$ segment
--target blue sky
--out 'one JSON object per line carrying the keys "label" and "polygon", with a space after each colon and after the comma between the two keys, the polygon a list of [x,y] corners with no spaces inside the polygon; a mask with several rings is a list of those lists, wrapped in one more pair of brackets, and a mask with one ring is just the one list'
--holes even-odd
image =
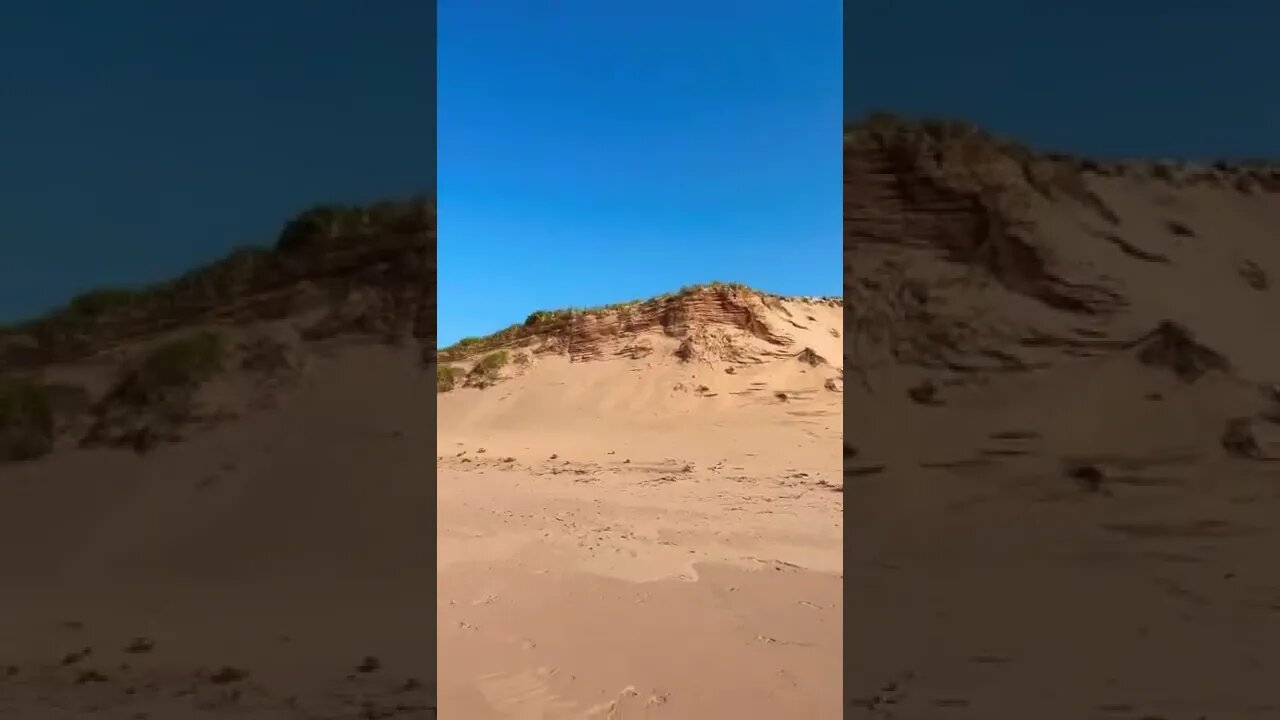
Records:
{"label": "blue sky", "polygon": [[57,2],[4,3],[0,13],[0,136],[0,322],[26,317],[64,302],[71,294],[93,286],[143,283],[165,279],[243,244],[271,242],[287,217],[308,206],[326,200],[359,202],[434,190],[435,12],[424,0],[379,0],[376,11],[350,0],[273,0],[261,3],[222,3],[68,0]]}
{"label": "blue sky", "polygon": [[439,344],[520,322],[533,310],[598,304],[649,296],[712,279],[741,282],[780,293],[839,294],[841,261],[841,4],[833,0],[782,2],[774,0],[441,0],[439,22]]}
{"label": "blue sky", "polygon": [[1188,0],[1042,0],[987,0],[963,3],[952,0],[921,0],[917,2],[858,2],[846,17],[845,110],[853,119],[879,107],[909,114],[959,117],[1038,146],[1104,157],[1280,157],[1280,83],[1274,78],[1276,28],[1280,26],[1280,4],[1267,0],[1213,3]]}

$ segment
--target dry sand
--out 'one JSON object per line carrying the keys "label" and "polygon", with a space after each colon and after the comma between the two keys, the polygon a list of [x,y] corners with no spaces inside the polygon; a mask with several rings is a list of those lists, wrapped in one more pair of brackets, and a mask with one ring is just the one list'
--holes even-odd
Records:
{"label": "dry sand", "polygon": [[[839,717],[840,709],[841,611],[840,308],[829,302],[780,301],[768,308],[752,293],[706,291],[679,303],[692,316],[669,336],[642,321],[623,327],[615,316],[583,321],[564,347],[539,337],[506,368],[502,381],[481,389],[463,387],[441,395],[439,405],[439,703],[442,716],[462,718],[578,718]],[[745,331],[741,305],[774,334],[769,342]],[[823,358],[813,365],[796,358],[807,347]],[[677,358],[682,338],[691,338],[689,361]]]}
{"label": "dry sand", "polygon": [[126,450],[65,448],[38,462],[0,466],[0,570],[0,717],[21,719],[179,717],[294,718],[429,717],[434,666],[432,627],[425,600],[433,596],[431,501],[432,387],[414,357],[380,348],[342,348],[329,357],[314,357],[296,388],[265,408],[140,456]]}
{"label": "dry sand", "polygon": [[1267,278],[1280,277],[1280,174],[1272,169],[1194,168],[1056,160],[999,145],[971,129],[897,124],[882,119],[846,137],[846,278],[851,366],[865,381],[848,383],[845,437],[858,451],[847,466],[846,665],[848,717],[926,720],[1280,718],[1280,563],[1280,400],[1270,388],[1280,379],[1280,298]]}
{"label": "dry sand", "polygon": [[[23,719],[173,717],[332,718],[433,716],[436,693],[445,717],[836,717],[843,655],[845,717],[918,719],[1269,718],[1280,715],[1280,520],[1280,317],[1273,278],[1280,276],[1280,173],[1274,168],[1111,164],[1034,154],[961,127],[881,122],[846,137],[846,303],[785,300],[719,287],[599,314],[550,317],[441,363],[459,368],[458,387],[438,395],[430,386],[430,291],[421,237],[326,245],[218,276],[253,280],[210,313],[146,319],[129,307],[108,319],[102,353],[35,366],[30,359],[79,352],[73,335],[0,336],[0,358],[23,374],[82,385],[97,405],[58,412],[60,438],[47,458],[0,465],[0,717]],[[175,324],[236,326],[236,370],[200,387],[197,415],[181,415],[182,442],[168,442],[173,406],[134,407],[116,372],[137,353],[138,327],[154,336]],[[255,319],[303,307],[275,343],[254,344]],[[500,348],[512,353],[498,373],[473,372],[475,359]],[[262,368],[263,347],[290,359],[282,380]],[[438,471],[439,528],[432,526],[432,470]]]}
{"label": "dry sand", "polygon": [[[76,358],[30,364],[31,350],[73,352],[0,335],[17,369],[6,377],[82,388],[87,400],[59,405],[53,450],[39,459],[0,465],[0,718],[423,718],[436,716],[437,652],[440,712],[450,718],[834,717],[839,713],[841,636],[840,307],[835,301],[777,299],[733,288],[707,288],[620,310],[549,321],[506,343],[512,361],[496,373],[469,375],[443,395],[430,385],[435,353],[404,333],[401,284],[356,286],[339,279],[331,292],[340,302],[281,320],[187,318],[176,332],[147,331]],[[222,333],[228,353],[215,377],[168,386],[140,371],[167,341],[187,342],[202,326]],[[276,307],[275,295],[249,295],[235,307]],[[8,425],[0,450],[32,428]],[[358,273],[360,264],[344,255],[342,267]],[[305,284],[291,291],[324,299]]]}

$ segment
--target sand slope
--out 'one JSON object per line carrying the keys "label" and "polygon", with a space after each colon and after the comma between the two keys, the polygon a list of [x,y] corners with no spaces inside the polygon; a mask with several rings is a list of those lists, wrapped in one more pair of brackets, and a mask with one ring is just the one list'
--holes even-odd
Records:
{"label": "sand slope", "polygon": [[[152,289],[86,295],[51,316],[0,332],[0,399],[24,398],[0,427],[0,717],[38,720],[68,718],[434,718],[434,627],[428,612],[434,592],[434,395],[420,345],[434,343],[434,210],[411,204],[354,210],[351,234],[292,225],[274,250],[246,251]],[[47,401],[52,423],[41,420]]]}
{"label": "sand slope", "polygon": [[[366,703],[400,717],[425,717],[434,665],[430,624],[423,621],[423,600],[433,595],[431,501],[432,392],[415,358],[378,348],[345,349],[333,358],[316,360],[298,390],[265,409],[141,456],[115,449],[68,450],[36,463],[4,467],[0,491],[0,568],[4,569],[3,621],[0,625],[0,662],[14,673],[0,685],[0,708],[15,717],[134,717],[138,711],[196,717],[202,710],[233,717],[361,717]],[[243,669],[246,679],[220,684],[209,679],[225,666]],[[140,654],[123,652],[136,636],[151,640],[155,648]],[[375,656],[382,666],[377,672],[354,672],[366,656]],[[91,647],[90,656],[68,662],[65,656]]]}
{"label": "sand slope", "polygon": [[[434,717],[438,661],[441,697],[448,717],[698,717],[748,714],[831,718],[838,712],[840,639],[839,306],[833,301],[777,298],[728,287],[707,288],[638,304],[622,315],[556,316],[468,357],[441,356],[469,372],[458,388],[439,395],[430,385],[436,355],[422,312],[421,260],[411,242],[372,245],[368,272],[340,239],[303,261],[289,255],[267,261],[265,276],[229,286],[225,302],[202,309],[147,296],[98,318],[86,345],[74,313],[1,336],[6,362],[2,389],[24,388],[23,414],[7,415],[0,482],[0,715],[36,718],[234,717],[259,718]],[[501,347],[512,361],[493,373],[469,373],[476,360]],[[48,400],[53,422],[46,428],[28,399]]]}

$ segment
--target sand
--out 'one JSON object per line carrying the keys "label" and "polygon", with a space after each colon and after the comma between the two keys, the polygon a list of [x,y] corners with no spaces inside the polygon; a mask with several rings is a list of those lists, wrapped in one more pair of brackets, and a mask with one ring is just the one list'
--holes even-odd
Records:
{"label": "sand", "polygon": [[294,388],[266,407],[140,456],[126,450],[65,448],[37,462],[0,466],[0,578],[0,717],[21,719],[179,717],[294,718],[417,718],[433,716],[434,640],[429,604],[434,592],[432,500],[433,392],[415,357],[381,347],[341,347],[314,358]]}
{"label": "sand", "polygon": [[[677,341],[659,335],[628,337],[655,347],[648,357],[573,362],[556,354],[535,357],[512,377],[484,390],[462,388],[440,396],[439,697],[441,715],[460,718],[839,717],[842,636],[840,394],[824,387],[827,378],[838,378],[839,309],[825,306],[794,314],[809,332],[790,327],[805,344],[757,361],[676,360]],[[837,364],[812,366],[791,356],[814,345]],[[752,348],[751,339],[737,336],[738,346]]]}
{"label": "sand", "polygon": [[[852,325],[889,331],[891,342],[851,333],[849,365],[865,368],[866,383],[849,382],[844,440],[858,450],[848,463],[845,561],[847,717],[933,719],[1260,718],[1280,715],[1280,567],[1273,560],[1280,535],[1280,405],[1270,387],[1280,378],[1276,290],[1267,279],[1280,275],[1280,203],[1248,170],[1095,163],[1001,150],[982,134],[960,129],[940,143],[910,125],[871,142],[855,139],[846,147],[846,285]],[[915,162],[890,165],[885,150],[916,147]],[[1256,446],[1229,441],[1231,428],[1247,428]],[[927,381],[933,392],[910,392]]]}
{"label": "sand", "polygon": [[[431,351],[419,244],[397,255],[417,297],[387,276],[351,292],[363,264],[357,253],[251,287],[253,296],[184,324],[271,315],[286,282],[321,313],[288,341],[302,360],[278,383],[245,366],[201,389],[215,411],[140,454],[126,447],[76,447],[87,417],[74,417],[47,458],[0,465],[0,717],[24,718],[244,717],[248,718],[434,717],[483,718],[1070,718],[1270,718],[1280,714],[1280,565],[1280,353],[1277,297],[1280,172],[1273,168],[1101,163],[1010,148],[972,130],[906,124],[845,140],[845,304],[712,287],[598,313],[539,316],[462,354]],[[121,310],[102,354],[39,369],[45,380],[74,381],[101,398],[129,346],[134,317]],[[32,358],[31,338],[1,337],[5,358]],[[314,273],[331,272],[337,305],[326,310]],[[442,366],[458,370],[450,390],[428,384]],[[476,371],[482,356],[509,353],[497,371]]]}
{"label": "sand", "polygon": [[[417,343],[342,333],[305,340],[307,319],[217,327],[234,349],[221,374],[198,385],[191,415],[171,429],[163,410],[68,411],[53,451],[38,460],[0,464],[0,718],[428,718],[452,718],[835,717],[840,713],[841,602],[840,309],[833,301],[784,300],[729,288],[712,288],[544,328],[510,345],[512,361],[494,376],[474,377],[440,395],[430,384],[435,368]],[[89,358],[40,367],[39,379],[82,386],[91,398],[110,398],[145,347],[122,343]],[[153,427],[144,451],[135,451],[135,423]]]}

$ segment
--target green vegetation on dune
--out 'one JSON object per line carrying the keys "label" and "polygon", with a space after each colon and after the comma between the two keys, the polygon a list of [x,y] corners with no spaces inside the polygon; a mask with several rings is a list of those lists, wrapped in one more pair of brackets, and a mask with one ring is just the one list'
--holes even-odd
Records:
{"label": "green vegetation on dune", "polygon": [[83,386],[60,382],[38,382],[27,379],[0,380],[0,462],[30,460],[43,456],[52,450],[60,419],[75,416],[88,410],[92,402],[89,393]]}
{"label": "green vegetation on dune", "polygon": [[25,380],[0,382],[0,461],[18,461],[34,459],[45,455],[52,449],[55,430],[55,422],[53,404],[45,387]]}
{"label": "green vegetation on dune", "polygon": [[227,345],[222,335],[212,331],[205,331],[169,341],[151,350],[143,359],[138,371],[152,384],[162,387],[196,384],[208,380],[221,370],[227,353]]}
{"label": "green vegetation on dune", "polygon": [[196,333],[169,340],[152,348],[127,370],[111,397],[127,406],[146,407],[171,400],[175,397],[189,397],[191,391],[212,378],[223,369],[229,350],[226,339],[215,331],[202,331]]}
{"label": "green vegetation on dune", "polygon": [[509,362],[509,353],[503,349],[495,352],[485,355],[476,365],[472,372],[494,373]]}
{"label": "green vegetation on dune", "polygon": [[193,270],[173,280],[138,288],[98,288],[77,295],[66,305],[34,319],[0,328],[0,333],[27,333],[44,341],[69,336],[93,336],[103,322],[159,316],[191,315],[232,301],[242,293],[265,290],[293,278],[299,256],[353,247],[391,237],[431,237],[435,230],[435,202],[433,198],[415,197],[406,200],[381,202],[363,206],[327,204],[307,209],[285,223],[272,247],[248,246],[236,249],[223,258]]}
{"label": "green vegetation on dune", "polygon": [[499,380],[500,370],[507,365],[511,358],[507,350],[498,350],[484,355],[475,363],[467,374],[465,384],[469,387],[482,388],[490,386]]}
{"label": "green vegetation on dune", "polygon": [[436,370],[437,380],[437,393],[447,392],[453,390],[457,384],[457,380],[461,373],[459,369],[450,365],[438,365]]}
{"label": "green vegetation on dune", "polygon": [[65,310],[66,314],[87,318],[92,318],[115,309],[129,306],[137,302],[142,293],[134,289],[122,288],[103,288],[83,293],[72,298]]}
{"label": "green vegetation on dune", "polygon": [[332,204],[319,205],[305,211],[286,223],[278,238],[275,249],[279,252],[296,252],[314,249],[334,242],[378,234],[410,234],[433,229],[435,224],[435,206],[433,200],[426,198],[415,198],[402,202],[380,202],[365,206]]}

